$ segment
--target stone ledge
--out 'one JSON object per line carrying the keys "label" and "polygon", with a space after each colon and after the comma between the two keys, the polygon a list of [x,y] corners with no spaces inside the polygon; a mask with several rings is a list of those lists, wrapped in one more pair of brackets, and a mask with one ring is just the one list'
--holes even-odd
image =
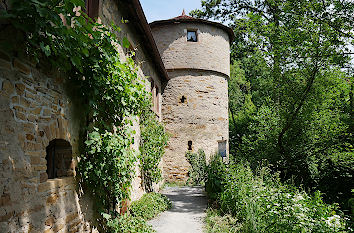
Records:
{"label": "stone ledge", "polygon": [[[74,177],[63,177],[65,178],[61,178],[49,179],[45,182],[39,184],[38,187],[38,192],[44,192],[52,190],[56,190],[64,187],[68,185],[73,185],[74,187]],[[75,188],[73,187],[72,187],[73,189]]]}

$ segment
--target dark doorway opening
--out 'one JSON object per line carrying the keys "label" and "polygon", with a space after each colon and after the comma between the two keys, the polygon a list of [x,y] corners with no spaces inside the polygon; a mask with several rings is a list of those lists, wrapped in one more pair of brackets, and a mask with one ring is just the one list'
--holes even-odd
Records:
{"label": "dark doorway opening", "polygon": [[72,148],[69,142],[66,141],[61,139],[53,139],[49,144],[46,149],[47,172],[48,178],[49,179],[54,179],[60,177],[72,176],[74,173],[73,163],[72,156]]}

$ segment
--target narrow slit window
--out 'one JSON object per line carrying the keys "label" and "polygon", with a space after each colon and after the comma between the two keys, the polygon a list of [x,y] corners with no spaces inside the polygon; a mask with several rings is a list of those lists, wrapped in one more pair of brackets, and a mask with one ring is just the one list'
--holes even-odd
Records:
{"label": "narrow slit window", "polygon": [[180,100],[181,103],[185,103],[186,99],[185,95],[184,97],[183,95]]}
{"label": "narrow slit window", "polygon": [[187,41],[190,42],[197,42],[197,31],[193,30],[187,30]]}
{"label": "narrow slit window", "polygon": [[192,141],[188,141],[188,150],[192,150]]}

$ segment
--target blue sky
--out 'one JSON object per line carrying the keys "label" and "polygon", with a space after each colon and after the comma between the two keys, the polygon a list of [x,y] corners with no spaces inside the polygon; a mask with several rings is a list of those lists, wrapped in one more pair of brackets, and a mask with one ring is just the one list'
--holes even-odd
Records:
{"label": "blue sky", "polygon": [[190,11],[201,7],[201,0],[140,0],[140,2],[143,8],[146,18],[149,23],[156,20],[161,20],[168,19],[181,15],[183,9],[185,9],[187,15]]}

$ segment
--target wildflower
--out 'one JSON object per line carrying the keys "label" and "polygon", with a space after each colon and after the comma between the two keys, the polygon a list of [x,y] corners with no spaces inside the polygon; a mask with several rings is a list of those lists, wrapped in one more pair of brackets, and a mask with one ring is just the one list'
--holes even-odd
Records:
{"label": "wildflower", "polygon": [[340,228],[341,226],[340,216],[338,215],[334,215],[332,216],[327,218],[325,221],[328,226],[332,228]]}

